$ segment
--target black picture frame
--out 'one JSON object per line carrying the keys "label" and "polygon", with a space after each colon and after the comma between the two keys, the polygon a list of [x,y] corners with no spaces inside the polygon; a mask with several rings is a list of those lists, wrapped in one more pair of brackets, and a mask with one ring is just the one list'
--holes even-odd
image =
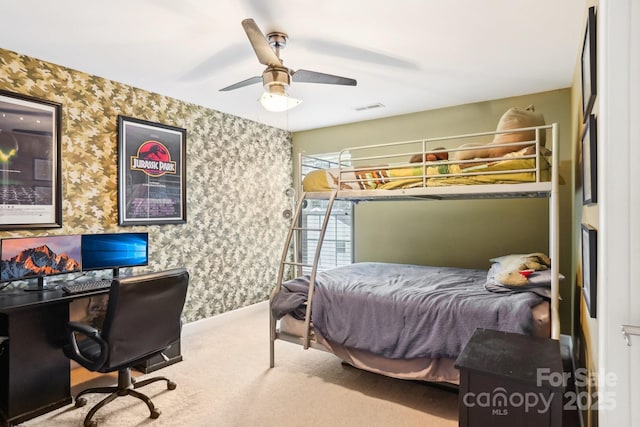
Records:
{"label": "black picture frame", "polygon": [[583,114],[583,121],[585,121],[591,112],[594,104],[597,92],[597,73],[596,66],[597,62],[596,53],[596,22],[595,7],[590,7],[588,10],[587,22],[584,37],[581,58],[582,104]]}
{"label": "black picture frame", "polygon": [[582,159],[582,183],[583,205],[597,203],[597,124],[596,117],[591,113],[585,123],[581,141]]}
{"label": "black picture frame", "polygon": [[125,116],[118,116],[118,194],[119,225],[123,226],[186,223],[186,129]]}
{"label": "black picture frame", "polygon": [[[0,89],[0,230],[62,228],[61,120],[61,104],[47,100]],[[38,166],[42,161],[46,162],[46,168]]]}
{"label": "black picture frame", "polygon": [[591,318],[596,318],[597,314],[597,230],[586,224],[582,224],[581,228],[582,230],[581,242],[582,248],[582,290],[586,305],[588,309]]}

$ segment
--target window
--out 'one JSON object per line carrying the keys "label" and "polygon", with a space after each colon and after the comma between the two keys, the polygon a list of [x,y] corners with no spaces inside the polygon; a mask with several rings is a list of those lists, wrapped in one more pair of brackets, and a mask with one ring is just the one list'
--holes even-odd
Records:
{"label": "window", "polygon": [[[323,247],[320,256],[318,266],[320,271],[353,263],[353,204],[348,201],[335,200],[325,234]],[[312,264],[319,238],[321,229],[328,203],[326,200],[314,200],[306,199],[306,205],[301,214],[302,228],[301,251],[303,264],[308,265]],[[302,156],[302,175],[304,176],[312,170],[338,167],[338,152],[333,154],[313,157],[309,156]],[[343,153],[342,162],[348,164],[351,159]],[[310,274],[310,268],[303,268],[303,274]]]}

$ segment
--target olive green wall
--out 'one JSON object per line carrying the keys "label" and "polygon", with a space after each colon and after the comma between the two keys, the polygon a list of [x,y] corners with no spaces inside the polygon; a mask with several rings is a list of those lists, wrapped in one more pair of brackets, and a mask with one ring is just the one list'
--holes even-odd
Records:
{"label": "olive green wall", "polygon": [[[489,258],[510,253],[548,252],[549,228],[548,199],[517,199],[513,200],[486,200],[381,202],[359,203],[355,209],[355,257],[357,261],[379,261],[479,268],[489,268]],[[502,114],[511,107],[534,105],[536,110],[544,115],[546,123],[559,122],[560,174],[564,182],[560,187],[560,271],[567,277],[561,284],[561,320],[563,333],[571,333],[572,300],[571,223],[572,191],[571,162],[571,90],[567,88],[547,92],[452,107],[371,121],[301,132],[293,133],[293,158],[297,168],[298,153],[313,154],[338,151],[349,146],[354,146],[471,133],[494,130]]]}
{"label": "olive green wall", "polygon": [[[0,49],[0,89],[61,103],[62,109],[62,153],[63,227],[59,229],[0,232],[0,237],[60,234],[148,231],[150,240],[150,271],[182,266],[187,267],[191,275],[190,288],[184,312],[186,321],[193,321],[265,300],[275,284],[280,255],[288,225],[281,212],[289,206],[285,190],[291,186],[291,140],[288,132],[206,108]],[[117,186],[117,115],[124,115],[187,129],[187,224],[126,227],[118,227]],[[147,270],[140,266],[135,272]]]}

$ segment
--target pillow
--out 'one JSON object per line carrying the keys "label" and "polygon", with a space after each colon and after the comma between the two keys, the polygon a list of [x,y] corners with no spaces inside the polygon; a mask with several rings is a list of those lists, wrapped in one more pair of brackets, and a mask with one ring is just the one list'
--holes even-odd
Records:
{"label": "pillow", "polygon": [[[527,277],[530,286],[546,286],[551,287],[551,271],[549,268],[548,270],[538,271],[533,272],[532,274]],[[561,274],[559,274],[559,280],[563,280],[564,276]]]}
{"label": "pillow", "polygon": [[[521,132],[507,132],[495,134],[493,141],[488,144],[479,146],[477,149],[469,150],[455,151],[455,160],[466,160],[476,158],[501,157],[507,153],[520,150],[524,146],[509,146],[507,147],[496,145],[516,142],[531,141],[535,140],[535,130]],[[537,126],[544,125],[545,121],[542,113],[536,113],[533,104],[525,108],[519,107],[515,107],[511,108],[504,113],[500,119],[497,126],[497,131],[504,131]],[[544,148],[546,132],[540,132],[540,146]],[[463,147],[472,145],[468,144]]]}
{"label": "pillow", "polygon": [[487,275],[487,281],[495,281],[495,277],[498,273],[502,271],[502,267],[499,262],[496,262],[492,263]]}
{"label": "pillow", "polygon": [[[551,287],[551,269],[546,269],[548,270],[535,271],[527,277],[527,285],[524,287],[531,286],[538,286]],[[487,281],[491,281],[499,283],[502,285],[508,287],[521,288],[524,286],[513,286],[506,284],[501,283],[495,278],[502,270],[502,266],[498,263],[493,263],[488,272],[487,277]],[[559,274],[559,280],[563,280],[564,276],[561,274]]]}
{"label": "pillow", "polygon": [[512,254],[490,259],[491,262],[502,264],[503,270],[509,271],[530,269],[537,270],[542,270],[546,269],[551,265],[551,261],[546,254],[539,252],[538,253],[522,254]]}
{"label": "pillow", "polygon": [[[502,293],[529,292],[533,292],[540,296],[547,298],[551,298],[551,271],[550,269],[534,272],[528,277],[527,284],[522,286],[514,286],[502,283],[496,278],[503,269],[502,265],[498,262],[496,262],[491,265],[487,275],[487,281],[485,285],[485,289],[491,292]],[[563,280],[564,276],[560,273],[559,280]]]}
{"label": "pillow", "polygon": [[[545,125],[543,114],[535,112],[535,108],[532,104],[525,108],[518,107],[514,107],[507,110],[500,119],[496,131],[503,131],[531,127]],[[491,144],[499,144],[535,140],[535,130],[523,132],[509,132],[496,134]],[[545,132],[541,132],[541,146],[545,146]]]}

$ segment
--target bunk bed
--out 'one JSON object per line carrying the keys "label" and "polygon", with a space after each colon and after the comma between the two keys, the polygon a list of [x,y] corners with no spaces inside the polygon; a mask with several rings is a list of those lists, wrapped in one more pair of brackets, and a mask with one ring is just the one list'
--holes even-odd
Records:
{"label": "bunk bed", "polygon": [[[453,383],[457,385],[459,377],[454,365],[455,359],[477,326],[559,339],[559,274],[558,125],[550,124],[509,130],[509,135],[521,135],[498,143],[501,153],[488,157],[474,157],[481,147],[495,144],[504,132],[498,131],[353,147],[342,150],[336,167],[309,173],[300,183],[298,202],[286,240],[276,285],[270,296],[270,367],[275,363],[275,340],[282,340],[331,352],[353,366],[397,378]],[[549,199],[549,246],[547,254],[525,254],[540,255],[538,268],[523,270],[519,263],[515,272],[506,272],[507,264],[520,254],[496,259],[489,271],[473,269],[376,263],[360,263],[321,272],[318,263],[328,219],[335,200],[367,201],[420,199],[439,200],[486,198],[527,198],[532,197]],[[326,199],[328,203],[322,227],[316,231],[301,227],[300,214],[309,199]],[[304,230],[318,232],[319,238],[312,264],[302,264],[299,248],[300,237]],[[342,161],[343,153],[350,153],[350,163]],[[551,149],[545,148],[545,141],[551,139]],[[494,140],[488,144],[483,141],[492,136]]]}

